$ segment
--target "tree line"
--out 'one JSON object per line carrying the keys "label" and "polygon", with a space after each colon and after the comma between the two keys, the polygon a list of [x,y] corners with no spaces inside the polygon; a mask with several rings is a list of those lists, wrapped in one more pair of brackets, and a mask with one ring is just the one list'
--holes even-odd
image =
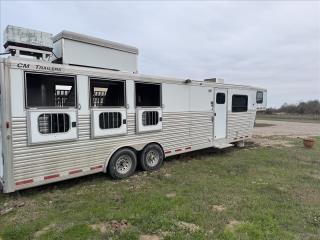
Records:
{"label": "tree line", "polygon": [[285,103],[279,108],[268,108],[265,112],[265,114],[281,113],[294,114],[298,114],[302,115],[306,114],[315,115],[320,115],[320,104],[319,100],[310,100],[312,101],[300,102],[297,104],[289,104]]}

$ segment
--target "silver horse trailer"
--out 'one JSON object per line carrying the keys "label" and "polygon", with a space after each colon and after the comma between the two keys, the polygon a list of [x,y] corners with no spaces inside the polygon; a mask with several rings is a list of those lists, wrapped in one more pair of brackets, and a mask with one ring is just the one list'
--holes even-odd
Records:
{"label": "silver horse trailer", "polygon": [[65,31],[53,37],[48,33],[8,26],[5,32],[5,50],[11,56],[0,58],[1,100],[1,141],[0,182],[5,193],[104,171],[116,179],[128,177],[133,174],[138,164],[145,170],[150,171],[159,169],[165,157],[210,147],[225,148],[250,138],[257,111],[266,108],[266,90],[261,88],[223,83],[220,79],[208,79],[200,81],[143,75],[138,73],[137,68],[138,49],[126,45]]}

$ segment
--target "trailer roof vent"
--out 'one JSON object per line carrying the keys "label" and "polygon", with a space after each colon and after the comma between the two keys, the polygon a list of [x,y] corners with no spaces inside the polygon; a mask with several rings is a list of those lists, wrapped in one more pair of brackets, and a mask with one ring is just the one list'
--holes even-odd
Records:
{"label": "trailer roof vent", "polygon": [[39,59],[48,60],[52,53],[53,43],[51,38],[52,34],[30,29],[8,25],[5,30],[4,35],[4,47],[8,53],[14,56],[26,56],[33,57]]}
{"label": "trailer roof vent", "polygon": [[208,79],[204,79],[205,82],[218,83],[224,83],[224,79],[218,78],[210,78]]}

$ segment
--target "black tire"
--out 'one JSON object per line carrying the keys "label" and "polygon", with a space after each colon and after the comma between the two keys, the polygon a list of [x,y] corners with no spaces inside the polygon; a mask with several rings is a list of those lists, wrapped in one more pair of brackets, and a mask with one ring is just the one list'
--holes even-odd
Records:
{"label": "black tire", "polygon": [[149,144],[143,149],[139,155],[139,163],[142,169],[146,171],[154,171],[160,169],[161,166],[163,162],[164,156],[162,149],[159,145],[152,143],[150,144]]}
{"label": "black tire", "polygon": [[110,176],[114,179],[121,179],[126,178],[130,176],[135,172],[137,164],[137,160],[136,153],[132,150],[128,148],[118,150],[116,153],[114,153],[110,160],[108,164],[108,172]]}

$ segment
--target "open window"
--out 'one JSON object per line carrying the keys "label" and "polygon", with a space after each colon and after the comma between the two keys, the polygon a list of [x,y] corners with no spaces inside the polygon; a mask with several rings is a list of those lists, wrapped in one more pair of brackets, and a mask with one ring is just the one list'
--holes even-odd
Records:
{"label": "open window", "polygon": [[33,144],[53,142],[70,140],[74,140],[78,138],[77,121],[77,101],[76,80],[75,76],[46,74],[42,73],[35,73],[27,72],[25,75],[25,103],[27,111],[27,119],[28,123],[27,127],[28,135],[28,143]]}
{"label": "open window", "polygon": [[136,82],[135,85],[136,107],[161,107],[161,85],[159,84],[146,83],[142,83]]}
{"label": "open window", "polygon": [[248,108],[248,96],[246,95],[233,95],[232,98],[232,112],[247,112]]}
{"label": "open window", "polygon": [[136,112],[136,128],[138,133],[154,131],[158,131],[162,130],[162,112],[161,105],[162,107],[161,94],[161,84],[146,83],[136,82],[135,85],[135,100],[137,109]]}
{"label": "open window", "polygon": [[58,75],[34,73],[26,73],[25,77],[26,89],[25,98],[26,96],[26,108],[57,108],[76,107],[76,82],[74,76]]}
{"label": "open window", "polygon": [[126,110],[125,81],[120,80],[91,78],[90,81],[90,98],[91,116],[92,128],[91,130],[93,138],[111,136],[125,134],[127,133]]}
{"label": "open window", "polygon": [[125,82],[123,81],[115,80],[99,79],[91,78],[90,81],[90,106],[93,107],[124,107],[125,105]]}

